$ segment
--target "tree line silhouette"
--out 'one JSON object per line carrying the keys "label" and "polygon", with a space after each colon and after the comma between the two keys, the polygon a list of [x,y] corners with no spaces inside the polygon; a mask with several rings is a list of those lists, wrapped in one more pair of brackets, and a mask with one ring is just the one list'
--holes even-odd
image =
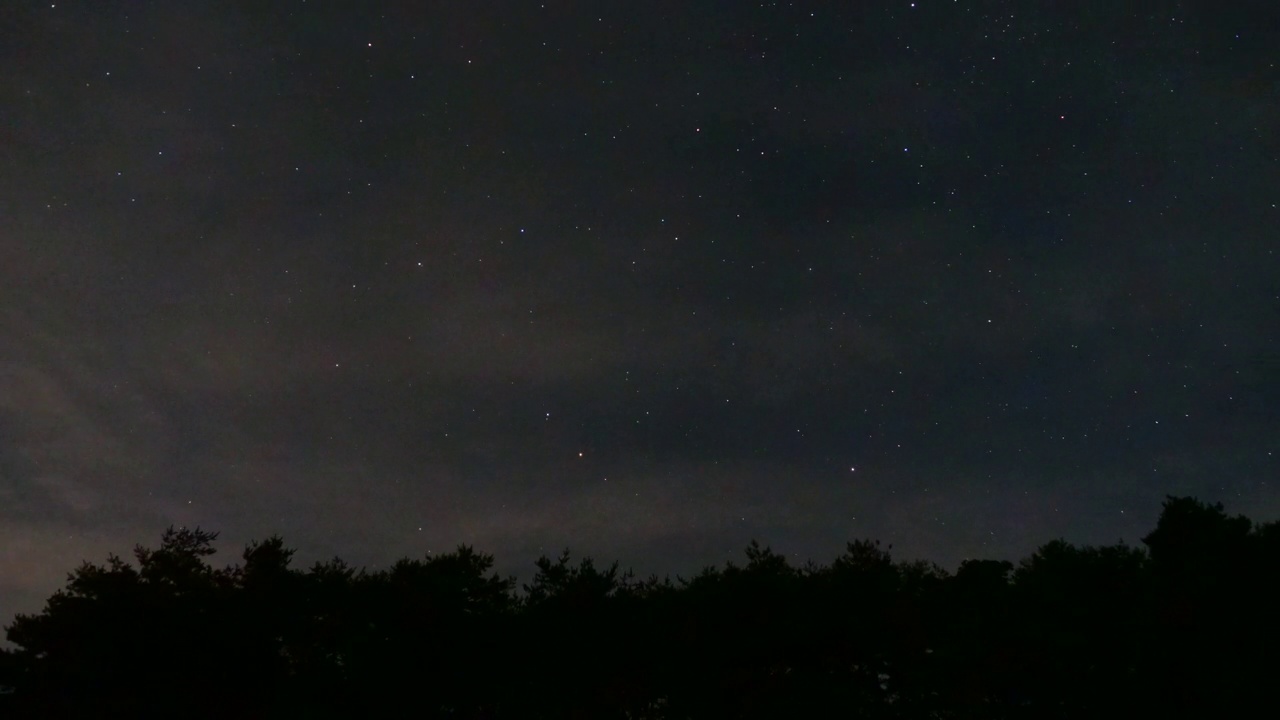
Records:
{"label": "tree line silhouette", "polygon": [[0,652],[0,717],[123,717],[722,718],[1055,718],[1229,716],[1274,705],[1271,689],[1280,668],[1280,523],[1257,524],[1192,498],[1169,498],[1144,546],[1077,546],[1055,539],[1018,563],[969,559],[951,573],[929,562],[895,562],[877,541],[853,541],[833,563],[798,566],[753,540],[743,563],[707,568],[690,578],[642,578],[568,554],[537,559],[533,580],[521,586],[492,572],[493,557],[462,545],[453,552],[399,561],[385,570],[356,569],[336,558],[301,571],[290,566],[293,553],[277,535],[248,546],[238,564],[216,569],[210,562],[216,532],[169,528],[157,549],[135,547],[132,564],[116,556],[76,568],[39,614],[17,616],[5,631],[15,649]]}

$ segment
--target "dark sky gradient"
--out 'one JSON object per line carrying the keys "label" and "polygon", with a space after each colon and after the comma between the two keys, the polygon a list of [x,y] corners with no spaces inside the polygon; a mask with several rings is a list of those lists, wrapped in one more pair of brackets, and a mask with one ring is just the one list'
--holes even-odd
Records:
{"label": "dark sky gradient", "polygon": [[1280,512],[1280,4],[1269,1],[1015,3],[938,0],[772,4],[646,0],[642,2],[10,2],[0,3],[0,615],[33,610],[78,562],[154,541],[171,522],[221,530],[224,562],[246,541],[279,531],[306,562],[335,554],[370,565],[467,542],[498,555],[500,570],[524,572],[538,554],[568,547],[645,572],[684,571],[737,556],[753,536],[798,559],[831,560],[850,538],[881,538],[902,558],[1018,557],[1055,536],[1082,543],[1135,542],[1152,527],[1165,494],[1193,494],[1263,520]]}

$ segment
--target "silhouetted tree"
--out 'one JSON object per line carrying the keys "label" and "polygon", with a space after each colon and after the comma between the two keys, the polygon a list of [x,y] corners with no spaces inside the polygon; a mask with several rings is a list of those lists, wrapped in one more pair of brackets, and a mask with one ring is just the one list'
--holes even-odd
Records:
{"label": "silhouetted tree", "polygon": [[220,604],[220,575],[206,564],[216,533],[172,527],[165,531],[159,549],[137,546],[134,552],[137,568],[112,555],[105,565],[83,564],[69,575],[66,588],[55,592],[39,615],[19,615],[7,629],[7,638],[21,648],[19,655],[26,663],[21,692],[40,713],[50,716],[79,715],[92,708],[99,713],[121,716],[134,715],[146,707],[180,708],[185,697],[209,696],[209,706],[218,706],[216,688],[230,679],[234,668],[224,664],[229,657],[227,617]]}
{"label": "silhouetted tree", "polygon": [[1264,556],[1263,549],[1268,531],[1256,532],[1249,518],[1228,516],[1220,503],[1210,505],[1193,498],[1168,497],[1155,529],[1143,539],[1151,554],[1152,609],[1160,626],[1151,639],[1150,686],[1170,689],[1161,696],[1170,710],[1209,706],[1222,710],[1246,708],[1250,702],[1262,700],[1261,690],[1271,681],[1258,670],[1273,667],[1276,648],[1275,594],[1267,589],[1273,587],[1276,555]]}
{"label": "silhouetted tree", "polygon": [[[1017,663],[1014,676],[1023,696],[1073,715],[1110,703],[1114,705],[1135,681],[1143,656],[1142,638],[1151,627],[1144,606],[1143,572],[1147,558],[1142,551],[1122,544],[1108,547],[1077,547],[1058,539],[1045,545],[1021,563],[1013,575],[1017,617],[1014,653]],[[1137,713],[1140,708],[1126,708]]]}

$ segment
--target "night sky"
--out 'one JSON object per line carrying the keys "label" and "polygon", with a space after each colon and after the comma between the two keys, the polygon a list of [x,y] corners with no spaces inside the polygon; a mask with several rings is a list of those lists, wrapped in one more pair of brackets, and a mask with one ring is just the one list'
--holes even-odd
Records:
{"label": "night sky", "polygon": [[1280,513],[1280,5],[1271,0],[1047,3],[956,0],[758,3],[700,0],[403,2],[6,1],[0,4],[0,617],[35,609],[79,562],[155,542],[170,523],[221,530],[219,564],[234,561],[245,541],[280,532],[304,564],[335,555],[368,566],[468,543],[497,555],[499,571],[527,574],[536,556],[566,548],[648,573],[685,572],[738,557],[752,537],[797,560],[831,561],[850,539],[879,538],[901,559],[928,558],[952,569],[963,557],[1018,558],[1056,536],[1078,543],[1139,542],[1168,494],[1190,494],[1265,521]]}

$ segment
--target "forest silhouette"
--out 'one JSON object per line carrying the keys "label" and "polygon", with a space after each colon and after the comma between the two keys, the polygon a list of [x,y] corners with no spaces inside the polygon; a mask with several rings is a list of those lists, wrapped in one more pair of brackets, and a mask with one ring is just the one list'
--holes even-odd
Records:
{"label": "forest silhouette", "polygon": [[278,535],[249,545],[235,565],[218,568],[211,563],[216,532],[170,527],[157,548],[135,547],[132,563],[115,556],[76,568],[39,614],[17,616],[5,631],[15,649],[0,652],[0,718],[194,717],[261,718],[370,717],[461,718],[1002,718],[1233,717],[1273,706],[1280,636],[1280,522],[1258,524],[1196,499],[1170,497],[1143,546],[1077,546],[1055,539],[1018,563],[970,559],[952,573],[928,562],[895,562],[878,541],[854,541],[829,565],[796,565],[752,541],[742,562],[707,568],[690,578],[643,578],[566,553],[536,560],[536,575],[524,586],[493,573],[493,557],[466,546],[370,572],[334,559],[302,570],[291,567],[292,551]]}

